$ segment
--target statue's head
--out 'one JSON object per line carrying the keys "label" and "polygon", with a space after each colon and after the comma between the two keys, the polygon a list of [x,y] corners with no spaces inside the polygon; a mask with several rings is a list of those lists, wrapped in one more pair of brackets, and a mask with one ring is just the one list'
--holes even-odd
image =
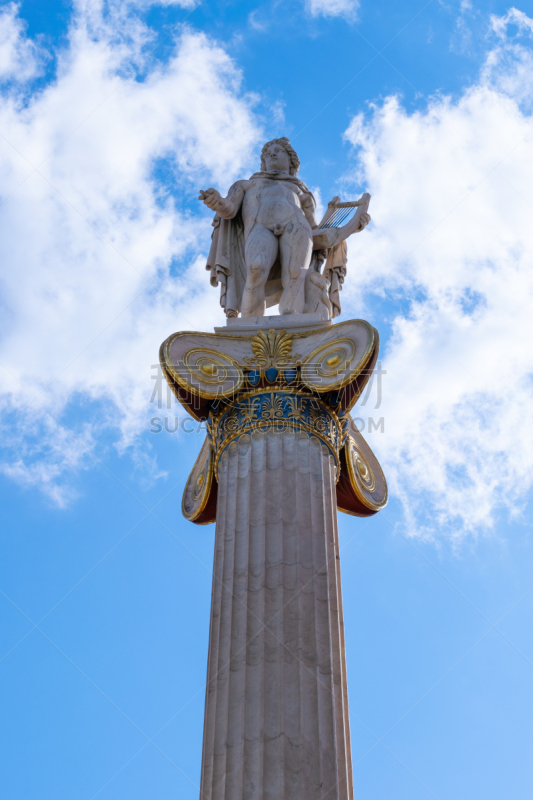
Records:
{"label": "statue's head", "polygon": [[293,176],[297,175],[300,165],[300,161],[296,152],[292,146],[288,138],[282,137],[268,142],[263,146],[261,154],[261,171],[272,171],[277,170],[289,172]]}

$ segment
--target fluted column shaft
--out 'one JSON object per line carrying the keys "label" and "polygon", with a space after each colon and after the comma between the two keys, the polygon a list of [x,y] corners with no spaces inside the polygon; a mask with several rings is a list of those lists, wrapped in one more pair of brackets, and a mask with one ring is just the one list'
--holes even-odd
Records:
{"label": "fluted column shaft", "polygon": [[353,799],[336,508],[335,461],[327,447],[316,437],[305,432],[286,429],[243,434],[225,448],[218,465],[218,500],[202,769],[201,800],[349,800]]}

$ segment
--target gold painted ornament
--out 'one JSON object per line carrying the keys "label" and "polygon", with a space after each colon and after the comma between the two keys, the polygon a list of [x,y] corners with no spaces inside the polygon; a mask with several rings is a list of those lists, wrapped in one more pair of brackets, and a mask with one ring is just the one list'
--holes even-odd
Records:
{"label": "gold painted ornament", "polygon": [[[216,515],[216,497],[212,497],[214,466],[213,452],[208,438],[206,438],[186,484],[182,500],[182,512],[187,520],[200,524],[208,524],[215,521]],[[210,513],[210,507],[214,505],[213,513]]]}

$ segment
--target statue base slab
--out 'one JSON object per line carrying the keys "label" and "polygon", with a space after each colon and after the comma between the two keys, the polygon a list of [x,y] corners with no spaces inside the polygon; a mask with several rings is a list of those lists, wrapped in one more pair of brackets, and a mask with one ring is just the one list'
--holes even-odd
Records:
{"label": "statue base slab", "polygon": [[214,327],[215,334],[248,335],[259,330],[272,329],[283,329],[295,332],[301,332],[331,327],[332,321],[323,319],[319,313],[306,313],[302,314],[289,314],[265,316],[228,318],[225,327]]}

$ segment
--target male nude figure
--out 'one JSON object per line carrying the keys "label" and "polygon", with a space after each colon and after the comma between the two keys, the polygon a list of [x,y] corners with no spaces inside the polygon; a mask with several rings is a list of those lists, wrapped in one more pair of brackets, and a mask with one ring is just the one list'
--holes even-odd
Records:
{"label": "male nude figure", "polygon": [[281,264],[281,276],[283,291],[279,306],[281,313],[298,313],[304,309],[291,307],[295,300],[294,293],[287,292],[292,282],[299,280],[302,268],[307,269],[311,260],[313,245],[312,227],[316,227],[314,199],[301,182],[294,179],[299,166],[299,159],[290,145],[275,139],[263,148],[261,163],[262,171],[273,174],[277,178],[257,177],[239,181],[232,186],[227,197],[223,199],[217,190],[211,188],[200,194],[200,199],[221,217],[228,219],[234,218],[241,206],[244,228],[247,278],[242,301],[241,316],[263,316],[265,309],[265,295],[264,288],[271,269],[279,253]]}
{"label": "male nude figure", "polygon": [[[314,198],[303,182],[295,178],[301,162],[287,138],[273,140],[264,146],[261,156],[261,172],[255,174],[248,180],[237,181],[230,189],[225,199],[213,188],[200,192],[199,199],[224,219],[233,219],[241,207],[244,226],[246,279],[241,306],[241,316],[262,316],[265,312],[265,286],[270,272],[279,254],[281,266],[281,279],[283,290],[279,304],[280,314],[302,313],[304,309],[304,282],[313,252],[313,231],[317,227]],[[352,232],[350,225],[344,228],[328,231],[327,235],[341,241],[336,231],[344,238]],[[364,214],[357,222],[357,229],[362,229],[371,218]]]}

